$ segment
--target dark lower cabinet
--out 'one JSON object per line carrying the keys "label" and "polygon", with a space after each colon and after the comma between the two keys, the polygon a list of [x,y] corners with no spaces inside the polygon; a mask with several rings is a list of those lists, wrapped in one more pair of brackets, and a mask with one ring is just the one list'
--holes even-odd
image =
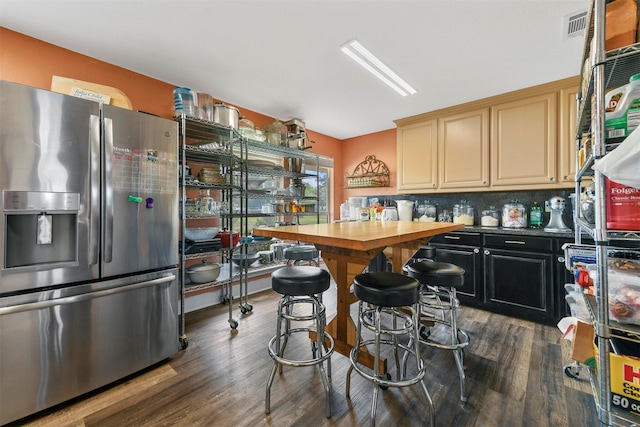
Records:
{"label": "dark lower cabinet", "polygon": [[509,251],[500,249],[485,249],[484,265],[486,273],[486,307],[494,311],[514,316],[551,324],[555,322],[553,284],[553,255]]}
{"label": "dark lower cabinet", "polygon": [[[427,244],[436,247],[436,261],[449,262],[459,266],[465,270],[464,287],[457,292],[461,304],[511,316],[546,324],[555,325],[559,319],[568,315],[569,309],[565,300],[564,284],[574,282],[571,273],[565,268],[562,244],[574,239],[556,237],[521,235],[516,231],[512,234],[504,234],[469,231],[457,231],[434,236]],[[381,252],[369,265],[369,271],[391,271],[391,265]]]}
{"label": "dark lower cabinet", "polygon": [[451,263],[457,265],[465,270],[464,283],[462,289],[457,291],[457,295],[462,304],[470,306],[479,307],[483,305],[484,294],[483,289],[483,267],[481,246],[482,244],[482,237],[481,233],[446,233],[446,234],[435,236],[429,243],[430,246],[436,247],[436,261]]}

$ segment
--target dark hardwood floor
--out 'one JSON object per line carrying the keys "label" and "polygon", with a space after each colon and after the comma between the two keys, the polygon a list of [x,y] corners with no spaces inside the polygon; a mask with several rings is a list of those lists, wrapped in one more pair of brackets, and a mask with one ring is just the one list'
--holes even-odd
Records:
{"label": "dark hardwood floor", "polygon": [[[168,361],[107,387],[20,421],[20,425],[35,426],[368,426],[372,392],[371,385],[354,373],[351,382],[351,401],[345,397],[345,381],[349,363],[346,357],[334,353],[332,360],[333,411],[330,419],[325,418],[325,399],[317,368],[285,368],[283,375],[277,375],[272,388],[271,415],[264,414],[265,388],[272,362],[265,347],[275,330],[275,312],[278,295],[268,290],[249,298],[255,309],[243,316],[236,310],[239,328],[231,331],[227,322],[227,306],[217,306],[188,314],[186,319],[189,347]],[[566,378],[561,367],[568,362],[568,343],[560,340],[559,329],[465,307],[460,312],[460,327],[469,333],[472,342],[466,350],[468,402],[463,405],[459,399],[459,381],[452,354],[425,347],[422,355],[429,365],[426,381],[435,405],[437,426],[559,426],[578,427],[599,425],[589,383]],[[419,426],[425,423],[426,411],[420,390],[415,387],[380,391],[376,420],[378,426]],[[332,306],[333,293],[324,297],[328,308]]]}

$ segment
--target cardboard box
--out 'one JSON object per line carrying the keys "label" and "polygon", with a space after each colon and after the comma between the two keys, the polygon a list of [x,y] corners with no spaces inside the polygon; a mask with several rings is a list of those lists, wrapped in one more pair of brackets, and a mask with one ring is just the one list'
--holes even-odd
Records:
{"label": "cardboard box", "polygon": [[571,346],[571,359],[589,366],[595,366],[594,340],[595,336],[594,330],[592,325],[579,320],[575,326],[574,334]]}
{"label": "cardboard box", "polygon": [[630,45],[635,43],[637,37],[638,15],[638,9],[635,0],[616,0],[609,2],[606,6],[605,48],[607,51],[618,48]]}
{"label": "cardboard box", "polygon": [[[611,398],[611,405],[620,410],[636,416],[640,422],[640,358],[610,353],[610,376]],[[594,343],[594,352],[597,361],[598,350]]]}

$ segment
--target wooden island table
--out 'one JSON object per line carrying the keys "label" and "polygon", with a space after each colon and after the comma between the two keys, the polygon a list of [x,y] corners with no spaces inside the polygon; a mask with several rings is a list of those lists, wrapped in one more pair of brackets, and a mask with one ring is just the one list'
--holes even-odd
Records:
{"label": "wooden island table", "polygon": [[[365,222],[349,222],[271,227],[258,227],[253,229],[253,235],[271,237],[313,244],[321,253],[322,258],[337,285],[337,315],[327,326],[327,332],[334,338],[336,351],[348,357],[351,349],[355,343],[356,327],[350,315],[350,305],[358,299],[349,291],[355,276],[365,269],[373,258],[383,251],[393,266],[393,271],[401,273],[404,265],[415,253],[423,245],[435,235],[465,228],[462,224],[436,222],[382,221],[367,221]],[[373,367],[373,358],[370,354],[360,351],[360,361],[368,366]]]}

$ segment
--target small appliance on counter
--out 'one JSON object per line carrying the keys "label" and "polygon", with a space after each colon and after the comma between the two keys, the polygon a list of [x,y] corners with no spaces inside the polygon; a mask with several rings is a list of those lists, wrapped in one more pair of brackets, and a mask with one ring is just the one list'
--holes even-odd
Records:
{"label": "small appliance on counter", "polygon": [[395,207],[385,206],[383,209],[381,216],[381,220],[384,222],[389,221],[398,221],[398,212],[396,208]]}
{"label": "small appliance on counter", "polygon": [[564,224],[562,216],[564,210],[566,206],[566,202],[564,198],[558,196],[554,196],[549,200],[551,212],[549,221],[547,225],[545,226],[544,231],[551,232],[568,232],[572,230]]}

